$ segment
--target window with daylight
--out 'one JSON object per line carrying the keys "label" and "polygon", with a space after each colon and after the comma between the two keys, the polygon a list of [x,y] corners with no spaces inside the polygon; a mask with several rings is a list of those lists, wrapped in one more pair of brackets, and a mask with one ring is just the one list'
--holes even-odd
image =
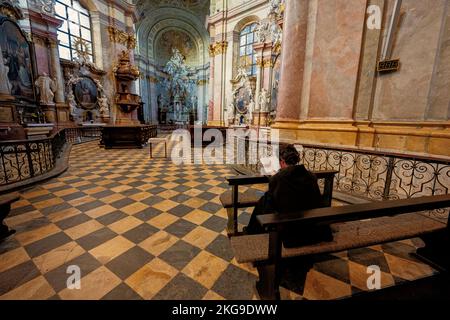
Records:
{"label": "window with daylight", "polygon": [[90,14],[88,10],[82,7],[78,0],[56,0],[55,5],[56,17],[64,21],[62,25],[58,30],[59,50],[60,58],[70,60],[78,57],[77,50],[82,51],[89,60],[93,62],[92,40]]}
{"label": "window with daylight", "polygon": [[257,26],[255,22],[244,27],[240,33],[239,61],[239,66],[245,66],[247,70],[248,75],[252,76],[256,75],[257,70],[256,61],[256,57],[255,53],[253,49],[253,45],[256,41],[255,36],[255,30]]}

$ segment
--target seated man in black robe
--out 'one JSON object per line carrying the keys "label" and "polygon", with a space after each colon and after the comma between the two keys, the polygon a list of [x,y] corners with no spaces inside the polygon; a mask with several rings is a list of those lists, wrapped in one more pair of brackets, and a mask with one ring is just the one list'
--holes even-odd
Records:
{"label": "seated man in black robe", "polygon": [[[268,190],[260,199],[253,212],[248,226],[244,230],[245,233],[252,234],[264,233],[265,231],[256,219],[257,215],[277,213],[278,214],[293,213],[315,208],[324,207],[323,202],[319,187],[315,175],[307,170],[303,165],[298,165],[300,158],[299,154],[293,145],[282,145],[279,153],[280,169],[275,175],[270,178]],[[288,228],[284,234],[283,241],[286,247],[298,246],[299,245],[331,240],[331,232],[328,226],[313,226],[305,227],[300,230],[294,225],[292,233]]]}

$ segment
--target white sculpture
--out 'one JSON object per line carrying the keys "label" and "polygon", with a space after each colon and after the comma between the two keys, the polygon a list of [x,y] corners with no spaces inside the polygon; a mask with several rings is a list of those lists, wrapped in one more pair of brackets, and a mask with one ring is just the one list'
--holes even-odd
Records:
{"label": "white sculpture", "polygon": [[228,126],[232,124],[234,124],[234,116],[235,118],[234,109],[234,103],[232,102],[230,102],[227,107],[226,112],[226,118],[228,122]]}
{"label": "white sculpture", "polygon": [[265,88],[264,88],[260,91],[259,96],[259,107],[261,112],[268,112],[269,110],[270,95],[269,94]]}
{"label": "white sculpture", "polygon": [[104,116],[109,116],[109,106],[108,99],[105,97],[100,97],[102,98],[98,98],[99,110],[101,115]]}
{"label": "white sculpture", "polygon": [[248,106],[248,114],[247,112],[248,118],[248,123],[252,123],[253,115],[254,110],[255,112],[255,102],[252,97]]}
{"label": "white sculpture", "polygon": [[35,85],[38,89],[39,94],[40,98],[40,104],[45,105],[53,105],[54,103],[54,92],[55,94],[57,88],[56,85],[56,81],[52,79],[45,73],[42,74],[44,75],[39,76],[37,80],[35,81]]}
{"label": "white sculpture", "polygon": [[263,21],[259,23],[255,33],[257,42],[264,43],[267,39],[268,34],[269,36],[270,30],[270,25],[268,21]]}
{"label": "white sculpture", "polygon": [[282,0],[270,0],[269,3],[269,10],[270,14],[274,13],[278,15],[281,13],[281,6],[283,2]]}
{"label": "white sculpture", "polygon": [[70,110],[70,114],[73,116],[76,116],[76,111],[77,105],[75,100],[75,96],[73,94],[72,90],[70,90],[67,96],[67,101],[69,105]]}
{"label": "white sculpture", "polygon": [[9,67],[6,65],[3,56],[2,50],[0,47],[0,94],[4,94],[9,95],[11,92],[11,85],[8,78]]}

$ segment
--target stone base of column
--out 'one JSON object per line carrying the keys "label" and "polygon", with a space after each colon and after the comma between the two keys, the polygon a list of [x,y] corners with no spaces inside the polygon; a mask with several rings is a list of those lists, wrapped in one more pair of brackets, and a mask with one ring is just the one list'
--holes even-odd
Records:
{"label": "stone base of column", "polygon": [[450,121],[429,123],[425,122],[421,123],[415,122],[378,122],[343,120],[328,121],[322,120],[307,120],[305,121],[277,122],[270,128],[279,130],[279,136],[282,141],[296,141],[300,143],[311,144],[322,144],[352,146],[389,150],[395,150],[436,155],[450,156]]}
{"label": "stone base of column", "polygon": [[218,120],[209,120],[207,123],[208,126],[225,126],[225,125],[222,121]]}
{"label": "stone base of column", "polygon": [[70,110],[69,105],[68,107],[66,103],[57,103],[56,106],[56,113],[58,125],[60,127],[69,127],[74,125],[74,123],[70,118]]}
{"label": "stone base of column", "polygon": [[58,122],[57,119],[56,105],[54,104],[42,105],[42,104],[40,105],[42,112],[44,112],[47,124],[48,123],[52,123],[56,124]]}
{"label": "stone base of column", "polygon": [[269,112],[253,112],[252,115],[252,125],[257,126],[267,126],[269,122]]}

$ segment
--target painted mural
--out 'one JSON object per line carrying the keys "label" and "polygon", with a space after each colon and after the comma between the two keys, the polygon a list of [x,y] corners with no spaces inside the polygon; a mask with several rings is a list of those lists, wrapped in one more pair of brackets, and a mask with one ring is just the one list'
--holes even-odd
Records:
{"label": "painted mural", "polygon": [[155,55],[159,65],[164,66],[169,60],[172,56],[173,52],[172,49],[178,49],[178,50],[184,58],[187,65],[193,65],[197,64],[197,48],[194,42],[190,36],[186,33],[182,31],[176,30],[168,30],[161,35],[157,41],[156,46],[157,50]]}
{"label": "painted mural", "polygon": [[97,101],[97,96],[98,94],[96,85],[92,79],[87,77],[82,77],[82,80],[81,80],[75,84],[73,90],[77,101],[79,105],[80,105],[85,109],[92,109],[96,107]]}
{"label": "painted mural", "polygon": [[10,94],[20,99],[24,98],[34,102],[33,74],[31,53],[29,44],[18,26],[13,22],[4,18],[0,22],[0,45],[2,52],[2,58],[5,69],[7,76],[8,86],[10,90]]}

